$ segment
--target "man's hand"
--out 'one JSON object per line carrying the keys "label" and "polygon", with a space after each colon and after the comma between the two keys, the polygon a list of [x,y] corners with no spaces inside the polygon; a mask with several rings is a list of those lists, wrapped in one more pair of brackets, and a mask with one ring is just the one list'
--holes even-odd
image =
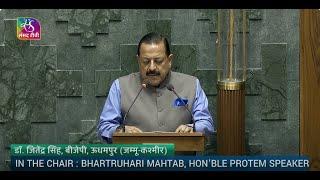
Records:
{"label": "man's hand", "polygon": [[180,125],[176,130],[175,132],[178,133],[189,133],[193,132],[193,128],[187,125]]}
{"label": "man's hand", "polygon": [[[128,133],[142,133],[142,131],[138,128],[134,126],[127,126],[126,124],[125,128],[125,132]],[[120,128],[115,131],[117,132],[121,132],[122,134],[123,130],[124,129]]]}

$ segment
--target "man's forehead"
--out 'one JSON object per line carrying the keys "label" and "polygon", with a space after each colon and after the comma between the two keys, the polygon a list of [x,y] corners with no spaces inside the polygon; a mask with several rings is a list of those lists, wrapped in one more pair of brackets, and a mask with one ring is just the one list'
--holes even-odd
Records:
{"label": "man's forehead", "polygon": [[165,49],[163,45],[162,47],[160,43],[156,44],[158,43],[153,43],[151,44],[142,44],[140,50],[140,55],[143,56],[155,57],[156,56],[162,57],[165,53]]}
{"label": "man's forehead", "polygon": [[161,55],[149,56],[147,55],[143,55],[140,57],[148,59],[152,59],[157,58],[155,59],[163,58],[165,57]]}
{"label": "man's forehead", "polygon": [[161,45],[158,43],[159,44],[154,43],[152,43],[150,44],[151,48],[155,48]]}

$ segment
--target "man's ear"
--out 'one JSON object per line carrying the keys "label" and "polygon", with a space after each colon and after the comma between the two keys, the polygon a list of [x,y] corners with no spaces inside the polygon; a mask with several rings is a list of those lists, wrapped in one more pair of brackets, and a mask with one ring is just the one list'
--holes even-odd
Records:
{"label": "man's ear", "polygon": [[140,65],[139,56],[137,53],[136,58],[137,62],[140,69]]}
{"label": "man's ear", "polygon": [[168,57],[169,63],[170,69],[171,67],[173,58],[173,54],[170,54]]}

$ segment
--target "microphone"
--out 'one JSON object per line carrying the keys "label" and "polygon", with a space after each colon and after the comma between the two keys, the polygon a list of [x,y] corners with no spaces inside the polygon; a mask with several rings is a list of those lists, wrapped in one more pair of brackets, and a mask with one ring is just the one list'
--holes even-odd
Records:
{"label": "microphone", "polygon": [[173,92],[184,105],[185,109],[189,112],[193,121],[193,132],[196,132],[195,125],[195,121],[193,117],[193,115],[189,109],[187,105],[183,100],[177,93],[175,90],[173,85],[172,84],[168,84],[167,87],[168,90]]}
{"label": "microphone", "polygon": [[125,131],[125,127],[124,122],[126,119],[128,114],[133,106],[135,102],[139,96],[143,89],[147,88],[147,87],[149,83],[147,82],[142,84],[140,89],[138,93],[134,99],[132,103],[126,113],[123,119],[123,123],[124,124],[120,125],[123,131],[124,133]]}

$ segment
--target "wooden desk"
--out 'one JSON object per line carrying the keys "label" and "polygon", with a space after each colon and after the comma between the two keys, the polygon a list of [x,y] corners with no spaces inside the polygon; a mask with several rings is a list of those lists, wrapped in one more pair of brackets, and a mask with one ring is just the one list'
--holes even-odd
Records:
{"label": "wooden desk", "polygon": [[143,133],[115,133],[113,136],[113,143],[116,144],[132,144],[153,143],[171,143],[175,144],[175,151],[183,151],[185,152],[189,151],[197,152],[195,151],[202,152],[205,150],[204,144],[205,146],[205,136],[201,133],[197,132],[193,133],[185,133],[163,132],[145,132]]}

